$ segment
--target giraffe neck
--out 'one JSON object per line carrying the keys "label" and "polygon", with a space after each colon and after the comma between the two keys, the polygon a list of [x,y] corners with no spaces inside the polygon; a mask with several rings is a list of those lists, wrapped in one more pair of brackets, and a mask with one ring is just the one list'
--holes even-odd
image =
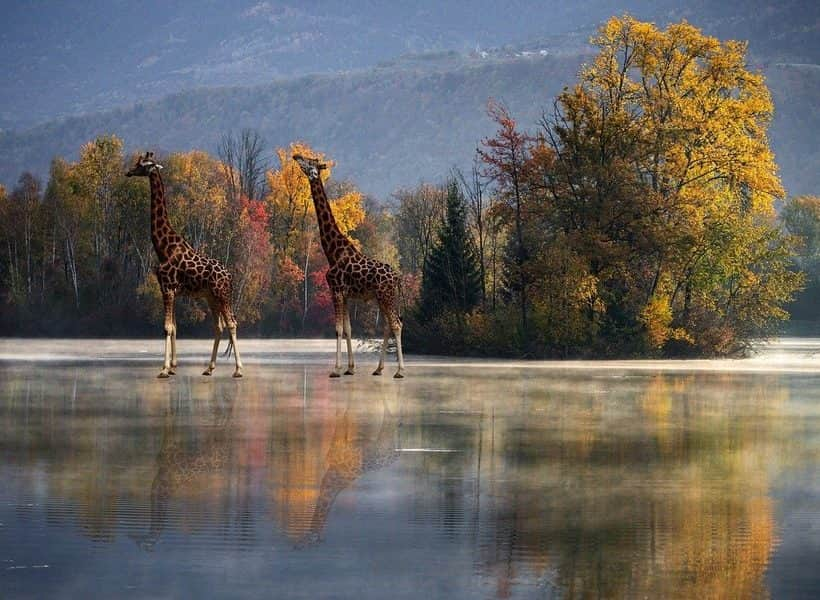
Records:
{"label": "giraffe neck", "polygon": [[162,179],[158,171],[154,170],[149,173],[151,204],[151,240],[161,262],[165,260],[170,256],[172,248],[180,242],[181,238],[172,227],[168,218],[165,200],[165,191]]}
{"label": "giraffe neck", "polygon": [[312,196],[319,226],[321,243],[329,264],[333,267],[344,255],[358,254],[358,251],[352,243],[340,230],[331,210],[330,205],[323,184],[319,178],[310,182]]}

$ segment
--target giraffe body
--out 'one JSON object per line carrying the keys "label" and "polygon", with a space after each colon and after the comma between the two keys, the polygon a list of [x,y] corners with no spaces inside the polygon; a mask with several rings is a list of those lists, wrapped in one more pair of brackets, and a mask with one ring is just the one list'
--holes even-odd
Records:
{"label": "giraffe body", "polygon": [[337,343],[335,367],[330,377],[339,377],[341,372],[341,341],[344,336],[347,345],[348,365],[345,375],[352,375],[355,368],[352,347],[348,302],[353,299],[375,300],[384,319],[384,337],[378,366],[372,375],[381,375],[384,366],[387,344],[391,333],[395,336],[399,366],[394,378],[404,378],[404,365],[401,342],[402,323],[398,311],[398,291],[401,277],[389,265],[368,257],[358,250],[340,230],[333,216],[320,174],[326,166],[315,159],[294,155],[294,159],[308,178],[320,231],[321,244],[329,264],[326,279],[332,295],[334,307]]}
{"label": "giraffe body", "polygon": [[210,376],[215,368],[217,352],[223,329],[228,326],[230,338],[229,350],[233,347],[236,364],[234,377],[242,377],[242,365],[236,342],[236,321],[231,307],[232,287],[232,275],[220,262],[199,253],[173,229],[167,215],[164,186],[160,173],[161,166],[153,160],[153,153],[146,153],[126,175],[131,176],[145,176],[149,178],[151,197],[151,239],[160,263],[154,269],[162,292],[165,309],[165,319],[164,330],[166,338],[164,365],[158,377],[166,378],[174,374],[177,365],[176,348],[176,323],[174,309],[176,296],[202,297],[206,300],[213,315],[215,336],[210,363],[203,374]]}

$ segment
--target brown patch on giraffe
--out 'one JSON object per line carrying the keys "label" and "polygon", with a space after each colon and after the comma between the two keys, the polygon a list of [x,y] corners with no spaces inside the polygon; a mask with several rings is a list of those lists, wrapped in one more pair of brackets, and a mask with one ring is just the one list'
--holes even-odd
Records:
{"label": "brown patch on giraffe", "polygon": [[[403,359],[401,347],[401,323],[396,302],[400,277],[390,266],[364,256],[339,229],[333,216],[319,173],[323,165],[316,160],[294,155],[294,159],[308,177],[320,232],[322,247],[330,267],[325,276],[333,296],[337,338],[336,366],[331,376],[338,376],[340,369],[340,331],[344,330],[344,323],[349,321],[347,304],[350,299],[376,300],[383,315],[385,325],[385,338],[378,368],[374,374],[380,374],[383,366],[388,334],[392,332],[396,338],[399,367],[395,377],[403,377]],[[348,369],[351,373],[353,368],[352,350],[349,330],[345,333],[348,349]]]}
{"label": "brown patch on giraffe", "polygon": [[234,376],[241,377],[242,365],[236,346],[236,320],[231,307],[232,277],[225,267],[215,260],[197,253],[173,228],[169,222],[164,197],[164,186],[159,171],[162,167],[153,160],[153,153],[146,153],[126,175],[131,176],[145,176],[149,178],[151,205],[151,237],[159,262],[155,271],[165,303],[165,320],[166,350],[165,363],[159,377],[166,377],[173,373],[172,366],[176,364],[176,329],[174,313],[174,302],[176,297],[182,295],[205,298],[212,310],[214,321],[215,339],[209,366],[204,374],[210,375],[214,368],[223,323],[228,326],[230,335],[229,352],[232,346],[235,353],[236,368]]}

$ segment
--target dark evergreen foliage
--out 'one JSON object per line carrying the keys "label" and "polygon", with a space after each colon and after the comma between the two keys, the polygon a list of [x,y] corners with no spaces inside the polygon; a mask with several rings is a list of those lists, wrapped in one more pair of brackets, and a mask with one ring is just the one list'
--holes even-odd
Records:
{"label": "dark evergreen foliage", "polygon": [[481,299],[481,287],[480,268],[474,243],[467,228],[466,201],[456,181],[450,181],[447,186],[446,213],[441,225],[438,242],[435,246],[425,262],[419,310],[419,320],[428,321],[445,312],[453,312],[459,314],[468,313],[478,305]]}

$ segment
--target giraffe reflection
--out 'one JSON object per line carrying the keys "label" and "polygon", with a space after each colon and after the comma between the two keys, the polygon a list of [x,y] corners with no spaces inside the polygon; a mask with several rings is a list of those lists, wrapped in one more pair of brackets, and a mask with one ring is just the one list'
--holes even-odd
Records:
{"label": "giraffe reflection", "polygon": [[365,423],[351,415],[351,401],[347,402],[345,406],[337,412],[333,436],[326,460],[327,468],[322,478],[317,499],[309,524],[309,528],[296,543],[296,548],[303,548],[315,545],[321,542],[322,534],[335,501],[339,494],[362,476],[385,467],[395,462],[400,453],[399,444],[400,422],[399,417],[388,408],[387,401],[383,399],[382,418],[377,426],[375,422]]}
{"label": "giraffe reflection", "polygon": [[199,492],[204,492],[229,480],[232,456],[234,399],[226,395],[219,397],[215,396],[208,401],[209,423],[201,428],[197,428],[197,435],[191,435],[191,429],[185,426],[186,416],[190,416],[191,405],[180,397],[171,398],[164,417],[161,447],[156,459],[157,469],[151,486],[150,499],[150,525],[147,533],[131,536],[143,550],[152,551],[159,540],[169,521],[169,505],[176,494],[184,494],[186,498]]}

